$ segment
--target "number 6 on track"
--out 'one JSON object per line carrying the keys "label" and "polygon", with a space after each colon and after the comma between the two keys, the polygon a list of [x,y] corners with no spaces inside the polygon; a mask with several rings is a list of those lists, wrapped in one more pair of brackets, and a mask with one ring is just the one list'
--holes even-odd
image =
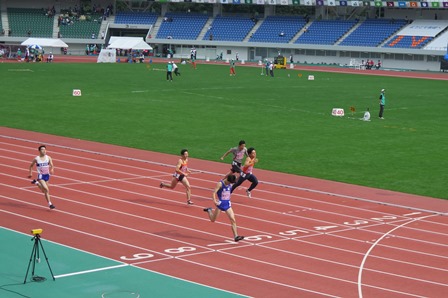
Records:
{"label": "number 6 on track", "polygon": [[121,260],[130,261],[142,260],[144,259],[153,258],[154,256],[153,254],[147,253],[136,253],[138,254],[134,254],[132,258],[129,258],[125,256],[121,256],[120,258]]}

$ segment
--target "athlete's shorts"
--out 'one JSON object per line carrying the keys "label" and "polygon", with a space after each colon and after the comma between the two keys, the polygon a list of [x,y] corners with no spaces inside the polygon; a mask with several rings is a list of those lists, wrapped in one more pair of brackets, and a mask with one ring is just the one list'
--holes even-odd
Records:
{"label": "athlete's shorts", "polygon": [[241,163],[234,161],[232,161],[231,168],[232,173],[241,173],[242,169],[241,171]]}
{"label": "athlete's shorts", "polygon": [[174,177],[180,182],[184,179],[185,175],[183,174],[178,174],[177,171],[174,175],[173,173],[173,177]]}
{"label": "athlete's shorts", "polygon": [[50,175],[48,174],[38,174],[37,180],[43,180],[47,182],[49,181],[50,177]]}
{"label": "athlete's shorts", "polygon": [[226,211],[227,210],[231,207],[231,203],[230,200],[226,200],[222,201],[218,201],[221,203],[216,207],[222,211]]}

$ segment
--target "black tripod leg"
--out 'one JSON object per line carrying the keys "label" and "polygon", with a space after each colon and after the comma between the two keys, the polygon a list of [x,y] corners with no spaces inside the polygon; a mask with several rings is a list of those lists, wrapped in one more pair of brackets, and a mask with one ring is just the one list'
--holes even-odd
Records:
{"label": "black tripod leg", "polygon": [[35,253],[33,259],[32,271],[31,272],[33,278],[35,275],[35,268],[36,262],[39,263],[40,263],[40,256],[38,242],[39,242],[39,238],[36,238],[35,247],[34,252],[35,250]]}
{"label": "black tripod leg", "polygon": [[40,246],[41,248],[47,263],[49,269],[52,277],[55,282],[55,278],[51,268],[46,254],[43,246],[41,240],[40,242],[40,238],[38,241],[40,244]]}
{"label": "black tripod leg", "polygon": [[37,243],[36,239],[30,256],[30,258],[29,263],[27,268],[26,275],[24,281],[24,285],[26,282],[26,281],[29,271],[31,263],[33,262],[33,266],[32,271],[34,275],[34,272],[35,264],[33,260],[33,255],[35,260],[36,254],[36,249],[38,249]]}

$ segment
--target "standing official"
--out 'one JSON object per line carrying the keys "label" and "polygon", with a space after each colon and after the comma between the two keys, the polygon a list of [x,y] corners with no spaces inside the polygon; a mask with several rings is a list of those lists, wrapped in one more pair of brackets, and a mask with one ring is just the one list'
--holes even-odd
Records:
{"label": "standing official", "polygon": [[379,119],[384,119],[383,116],[384,110],[386,103],[385,89],[382,89],[381,92],[379,99],[380,108],[379,115]]}

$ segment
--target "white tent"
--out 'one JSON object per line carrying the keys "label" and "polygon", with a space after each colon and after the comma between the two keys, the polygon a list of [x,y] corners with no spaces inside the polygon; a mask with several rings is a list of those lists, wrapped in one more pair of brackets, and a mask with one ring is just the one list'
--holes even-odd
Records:
{"label": "white tent", "polygon": [[101,49],[100,54],[99,54],[97,59],[97,63],[115,63],[116,61],[116,50],[114,49]]}
{"label": "white tent", "polygon": [[142,37],[118,37],[112,36],[109,41],[110,43],[108,47],[106,48],[113,49],[122,49],[147,50],[152,50],[152,47],[145,42]]}
{"label": "white tent", "polygon": [[21,45],[27,46],[34,45],[38,45],[42,47],[51,47],[55,48],[68,47],[68,45],[60,39],[44,38],[28,38],[28,39],[21,43]]}

